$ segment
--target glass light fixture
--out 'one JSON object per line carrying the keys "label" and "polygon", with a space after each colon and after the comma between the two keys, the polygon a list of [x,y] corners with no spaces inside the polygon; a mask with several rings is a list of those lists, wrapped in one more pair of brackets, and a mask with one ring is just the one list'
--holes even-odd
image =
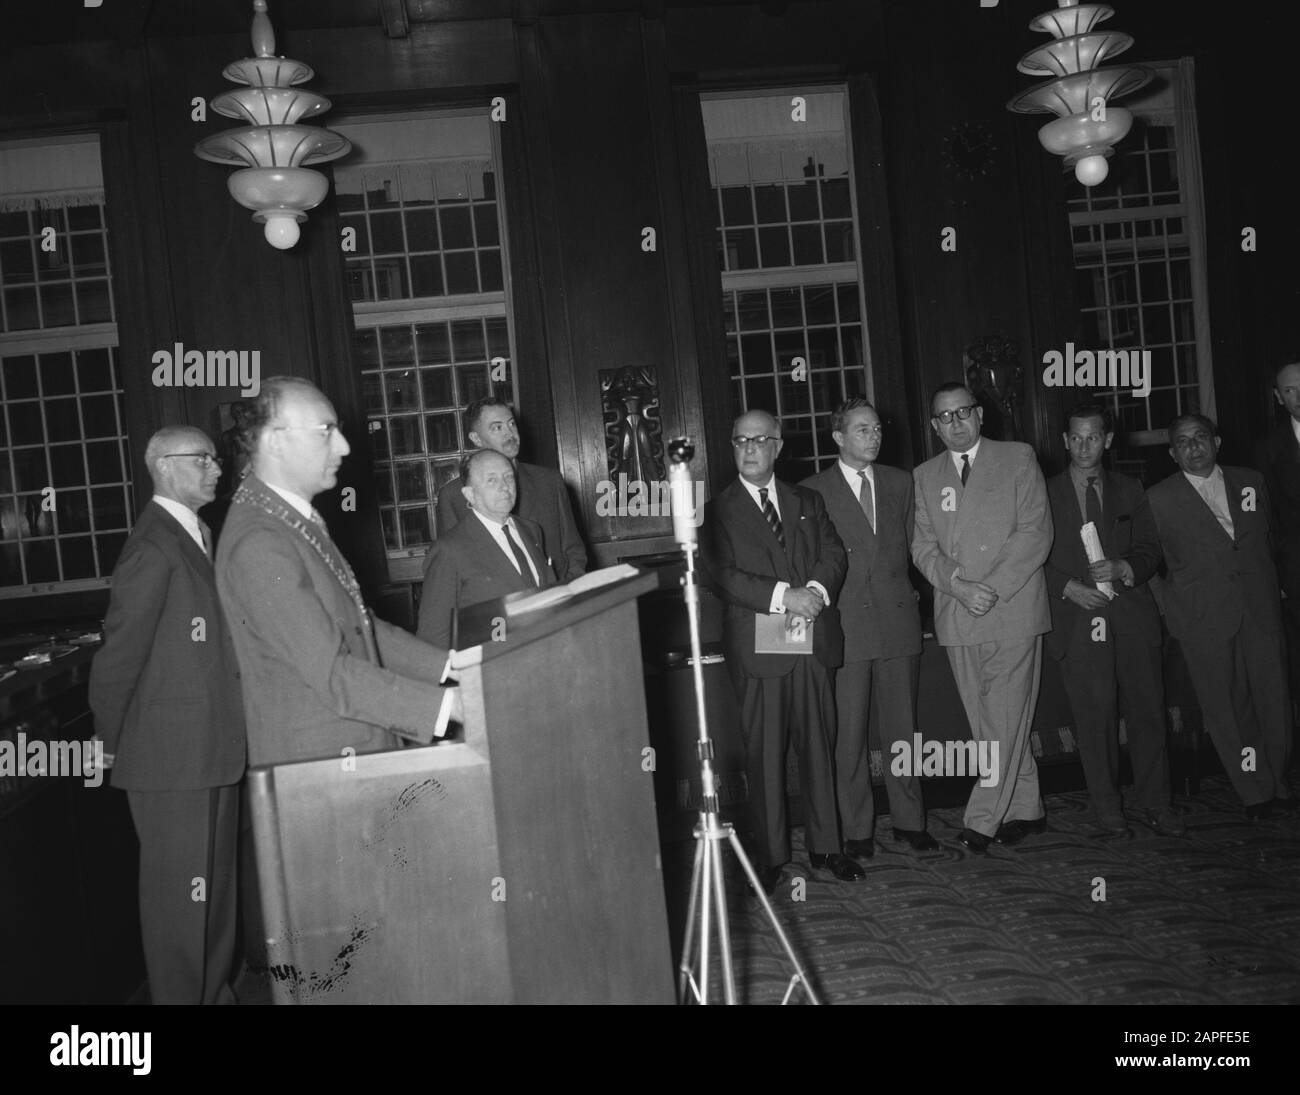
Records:
{"label": "glass light fixture", "polygon": [[328,193],[327,177],[305,165],[330,161],[346,154],[352,148],[349,140],[329,130],[297,124],[330,109],[330,100],[298,86],[312,79],[315,72],[302,62],[274,56],[275,42],[265,0],[254,0],[251,36],[255,56],[229,64],[222,72],[227,80],[244,86],[212,98],[211,107],[220,114],[249,124],[210,136],[195,145],[195,155],[208,161],[242,167],[228,178],[228,191],[237,202],[254,211],[253,221],[264,224],[265,239],[278,249],[288,249],[298,241],[306,210],[314,209]]}
{"label": "glass light fixture", "polygon": [[1054,41],[1026,52],[1017,65],[1018,72],[1053,78],[1010,100],[1008,110],[1020,113],[1052,113],[1058,116],[1039,130],[1040,142],[1046,150],[1063,157],[1066,164],[1074,166],[1077,179],[1085,186],[1094,186],[1107,178],[1113,146],[1127,134],[1132,124],[1132,114],[1126,109],[1109,105],[1112,100],[1141,88],[1155,76],[1151,70],[1137,64],[1098,69],[1100,63],[1125,51],[1134,44],[1131,36],[1120,31],[1099,32],[1094,28],[1115,13],[1113,8],[1104,4],[1079,4],[1077,0],[1058,0],[1058,10],[1040,14],[1028,24],[1031,30],[1052,34]]}

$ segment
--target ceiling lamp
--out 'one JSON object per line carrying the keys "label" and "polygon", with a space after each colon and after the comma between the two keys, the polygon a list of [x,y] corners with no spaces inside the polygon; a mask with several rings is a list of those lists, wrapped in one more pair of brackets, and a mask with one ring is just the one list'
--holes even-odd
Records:
{"label": "ceiling lamp", "polygon": [[254,0],[251,36],[255,56],[229,64],[222,72],[225,79],[244,86],[211,99],[212,109],[223,116],[242,120],[249,124],[208,137],[196,144],[195,155],[208,161],[243,167],[231,175],[227,185],[232,198],[254,212],[253,221],[264,224],[266,240],[277,249],[288,249],[298,241],[306,210],[314,209],[328,193],[327,177],[304,166],[336,159],[351,150],[350,141],[333,131],[297,124],[330,109],[330,100],[296,86],[313,79],[314,71],[306,64],[274,55],[275,41],[265,0]]}
{"label": "ceiling lamp", "polygon": [[1080,4],[1075,0],[1058,0],[1058,10],[1037,15],[1029,24],[1031,30],[1052,34],[1054,41],[1025,53],[1017,65],[1018,72],[1052,79],[1010,100],[1008,110],[1020,113],[1053,113],[1058,117],[1038,130],[1041,145],[1074,167],[1077,179],[1085,186],[1097,185],[1107,177],[1114,144],[1127,134],[1132,124],[1132,114],[1124,108],[1110,106],[1110,101],[1145,86],[1155,76],[1151,70],[1137,65],[1097,68],[1102,62],[1127,50],[1134,43],[1130,34],[1114,31],[1097,32],[1094,28],[1115,13],[1112,7],[1102,4]]}

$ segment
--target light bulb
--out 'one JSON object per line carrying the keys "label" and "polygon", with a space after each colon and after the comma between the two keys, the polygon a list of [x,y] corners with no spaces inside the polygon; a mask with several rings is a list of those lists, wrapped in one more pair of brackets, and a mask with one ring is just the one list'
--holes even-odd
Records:
{"label": "light bulb", "polygon": [[1081,158],[1075,165],[1075,176],[1082,185],[1089,187],[1099,184],[1107,178],[1109,171],[1107,158],[1098,154]]}
{"label": "light bulb", "polygon": [[265,238],[273,247],[283,250],[291,248],[297,243],[300,237],[300,230],[297,220],[294,216],[285,214],[272,214],[267,216],[264,231]]}

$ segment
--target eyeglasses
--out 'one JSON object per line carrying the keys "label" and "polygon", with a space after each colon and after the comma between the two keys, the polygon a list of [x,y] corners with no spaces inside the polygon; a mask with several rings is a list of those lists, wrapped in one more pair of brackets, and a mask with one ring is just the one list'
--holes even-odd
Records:
{"label": "eyeglasses", "polygon": [[335,422],[310,426],[295,426],[285,425],[271,427],[275,430],[299,430],[309,432],[328,442],[338,431],[338,426]]}
{"label": "eyeglasses", "polygon": [[932,416],[944,425],[950,425],[955,417],[963,421],[969,418],[972,413],[977,409],[978,404],[972,404],[937,413]]}
{"label": "eyeglasses", "polygon": [[749,437],[742,435],[732,437],[732,443],[735,448],[740,449],[744,449],[752,445],[756,447],[760,447],[771,441],[779,441],[781,437],[774,435],[761,435],[753,437]]}
{"label": "eyeglasses", "polygon": [[200,452],[202,453],[185,453],[163,454],[163,458],[167,458],[186,457],[195,459],[197,464],[200,468],[205,470],[214,465],[221,465],[221,459],[212,453]]}

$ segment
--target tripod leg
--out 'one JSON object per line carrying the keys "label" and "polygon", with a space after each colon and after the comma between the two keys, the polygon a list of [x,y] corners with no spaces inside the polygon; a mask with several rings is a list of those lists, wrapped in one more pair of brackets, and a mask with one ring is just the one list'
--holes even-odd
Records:
{"label": "tripod leg", "polygon": [[[703,818],[700,827],[700,838],[704,845],[704,860],[703,881],[699,898],[701,915],[700,944],[700,974],[699,981],[700,1003],[707,1004],[709,994],[711,918],[713,906],[710,898],[714,874],[714,866],[717,858],[710,845],[717,843],[709,840],[707,821]],[[728,927],[724,920],[720,929],[725,932]]]}
{"label": "tripod leg", "polygon": [[716,829],[716,818],[712,818],[714,831],[710,836],[709,844],[711,854],[716,860],[713,871],[714,891],[713,897],[716,903],[719,926],[719,949],[721,960],[724,993],[726,1003],[733,1006],[736,1002],[736,993],[723,869],[721,836],[724,834]]}
{"label": "tripod leg", "polygon": [[699,990],[693,979],[695,934],[695,918],[701,892],[702,875],[705,852],[705,842],[701,829],[696,829],[696,843],[685,932],[679,966],[679,1003],[686,1003],[688,990],[693,987]]}
{"label": "tripod leg", "polygon": [[820,1004],[805,972],[759,883],[757,876],[733,828],[728,833],[731,845],[759,899],[769,921],[774,929],[794,971],[783,1003],[787,1001],[795,985],[801,983],[811,1004]]}

